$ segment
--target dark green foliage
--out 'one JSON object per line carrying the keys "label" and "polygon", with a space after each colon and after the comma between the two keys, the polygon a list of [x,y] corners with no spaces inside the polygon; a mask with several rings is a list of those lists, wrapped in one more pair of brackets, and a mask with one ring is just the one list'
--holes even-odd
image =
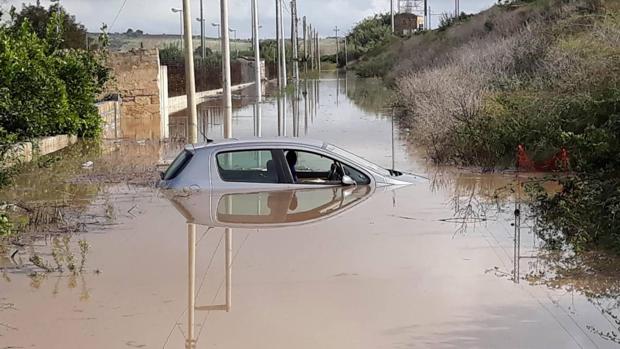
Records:
{"label": "dark green foliage", "polygon": [[66,87],[61,79],[55,74],[58,61],[55,57],[51,57],[46,54],[48,48],[45,42],[37,37],[29,28],[28,24],[24,23],[19,29],[12,34],[7,30],[0,29],[0,82],[0,124],[7,132],[17,134],[22,140],[38,136],[58,134],[66,127],[71,127]]}
{"label": "dark green foliage", "polygon": [[184,58],[183,51],[178,43],[169,43],[163,46],[165,47],[159,49],[159,53],[160,61],[164,64],[167,62],[171,62],[175,61],[182,62]]}
{"label": "dark green foliage", "polygon": [[603,249],[612,251],[620,254],[620,180],[617,173],[608,173],[601,171],[588,175],[584,174],[565,178],[560,181],[563,188],[560,193],[552,195],[548,194],[538,186],[533,186],[528,189],[535,199],[533,206],[538,215],[537,222],[539,234],[550,248],[560,249],[568,244],[578,251],[594,249]]}
{"label": "dark green foliage", "polygon": [[347,37],[347,41],[349,48],[349,54],[355,57],[364,54],[380,45],[384,44],[387,39],[391,36],[390,21],[390,15],[386,13],[387,14],[378,14],[364,19],[355,26]]}
{"label": "dark green foliage", "polygon": [[[70,48],[77,45],[66,41],[65,27],[62,23],[67,21],[68,15],[63,12],[59,15],[54,11],[50,14],[35,7],[26,7],[20,14],[13,13],[13,21],[0,27],[0,156],[2,163],[12,159],[7,159],[7,153],[16,142],[25,141],[44,136],[67,134],[89,137],[97,136],[100,131],[100,120],[95,105],[97,95],[101,93],[102,87],[109,77],[108,69],[104,67],[106,42],[107,38],[103,33],[97,45],[105,50],[86,50]],[[0,185],[6,184],[10,170],[0,166]],[[30,23],[30,17],[34,18],[37,27],[33,28]],[[45,33],[39,31],[45,23]],[[74,23],[73,17],[69,22]]]}
{"label": "dark green foliage", "polygon": [[9,133],[14,134],[21,140],[37,137],[67,133],[83,136],[95,136],[99,131],[99,119],[94,106],[95,98],[108,78],[108,73],[97,53],[78,50],[52,50],[46,40],[40,39],[25,21],[20,28],[0,28],[0,74],[3,78],[0,82],[0,126]]}
{"label": "dark green foliage", "polygon": [[0,237],[7,236],[11,234],[13,226],[9,219],[9,218],[4,212],[0,212]]}
{"label": "dark green foliage", "polygon": [[11,8],[11,15],[13,24],[13,28],[21,28],[22,24],[26,22],[30,23],[33,30],[39,38],[43,39],[47,37],[48,31],[48,26],[54,16],[58,16],[58,31],[61,35],[62,42],[59,48],[67,48],[82,49],[86,48],[86,38],[87,32],[85,27],[81,24],[76,22],[75,17],[67,13],[65,9],[56,4],[47,8],[37,5],[22,5],[22,9],[18,12],[15,7]]}

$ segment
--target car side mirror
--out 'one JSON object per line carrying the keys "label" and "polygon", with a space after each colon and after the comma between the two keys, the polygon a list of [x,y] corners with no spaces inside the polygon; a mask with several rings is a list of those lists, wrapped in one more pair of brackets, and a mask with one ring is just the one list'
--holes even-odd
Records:
{"label": "car side mirror", "polygon": [[356,183],[350,176],[346,175],[344,175],[341,180],[342,184],[346,186],[355,185]]}

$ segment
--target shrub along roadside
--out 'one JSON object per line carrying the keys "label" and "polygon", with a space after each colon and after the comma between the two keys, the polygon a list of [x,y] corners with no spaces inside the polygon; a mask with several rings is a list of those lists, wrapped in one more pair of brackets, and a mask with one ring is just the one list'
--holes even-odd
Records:
{"label": "shrub along roadside", "polygon": [[[620,208],[620,69],[620,13],[611,1],[583,0],[570,2],[537,0],[511,7],[500,6],[458,24],[458,34],[449,28],[409,39],[419,43],[423,39],[432,41],[427,47],[429,52],[444,52],[437,59],[425,61],[423,57],[415,61],[400,60],[392,72],[407,72],[396,81],[399,101],[405,111],[403,121],[413,126],[415,138],[428,150],[429,157],[438,162],[491,167],[514,165],[515,147],[523,143],[529,153],[540,159],[548,158],[564,146],[568,150],[574,175],[562,179],[563,189],[558,194],[547,194],[539,188],[531,187],[540,233],[550,247],[562,247],[567,243],[578,250],[604,248],[620,253],[620,231],[618,227]],[[466,37],[461,35],[468,32],[473,34]],[[406,41],[402,46],[412,48]],[[440,48],[441,39],[446,47]]]}
{"label": "shrub along roadside", "polygon": [[97,95],[101,93],[103,85],[109,78],[108,69],[104,67],[106,40],[105,34],[101,36],[99,44],[102,50],[89,51],[63,48],[63,31],[62,18],[57,14],[52,14],[46,24],[47,28],[45,37],[41,37],[33,30],[27,17],[22,17],[18,25],[15,20],[0,26],[0,107],[0,186],[6,185],[13,170],[1,165],[7,162],[6,156],[15,143],[30,140],[39,137],[61,134],[77,135],[83,137],[96,137],[100,134],[101,124],[95,105]]}

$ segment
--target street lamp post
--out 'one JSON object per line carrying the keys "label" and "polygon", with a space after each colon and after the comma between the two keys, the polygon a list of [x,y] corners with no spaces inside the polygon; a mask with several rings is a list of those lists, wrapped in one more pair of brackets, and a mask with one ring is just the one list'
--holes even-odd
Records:
{"label": "street lamp post", "polygon": [[218,40],[220,47],[220,54],[222,50],[221,43],[221,39],[220,41],[221,35],[220,24],[218,23],[212,23],[213,28],[214,27],[217,27]]}
{"label": "street lamp post", "polygon": [[200,0],[200,18],[201,38],[201,52],[203,60],[206,56],[206,52],[205,33],[205,23],[203,5],[203,0]]}
{"label": "street lamp post", "polygon": [[180,33],[181,51],[183,48],[183,10],[181,9],[175,8],[171,8],[171,11],[174,13],[179,13],[180,19]]}
{"label": "street lamp post", "polygon": [[205,37],[204,24],[205,20],[200,18],[196,18],[197,21],[201,23],[201,57],[204,59],[206,56],[206,50]]}
{"label": "street lamp post", "polygon": [[233,34],[233,41],[235,44],[235,55],[238,59],[238,51],[237,34],[237,30],[235,29],[229,28],[229,32],[232,32]]}

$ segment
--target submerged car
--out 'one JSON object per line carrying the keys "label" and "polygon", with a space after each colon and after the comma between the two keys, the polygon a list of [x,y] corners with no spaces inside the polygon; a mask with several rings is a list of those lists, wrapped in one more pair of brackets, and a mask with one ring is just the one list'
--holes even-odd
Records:
{"label": "submerged car", "polygon": [[185,147],[161,176],[160,187],[165,189],[230,190],[272,190],[314,188],[318,186],[367,185],[374,187],[393,185],[405,185],[421,181],[422,177],[397,171],[383,168],[349,152],[325,142],[294,138],[255,138],[253,139],[230,139],[219,141],[213,141],[200,145],[189,145]]}

